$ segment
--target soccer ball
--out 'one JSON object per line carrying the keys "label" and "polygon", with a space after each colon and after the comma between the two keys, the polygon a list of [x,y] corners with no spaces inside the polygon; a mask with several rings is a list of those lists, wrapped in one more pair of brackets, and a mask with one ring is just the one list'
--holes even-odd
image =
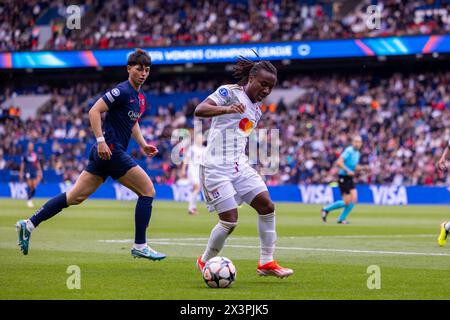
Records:
{"label": "soccer ball", "polygon": [[236,278],[236,269],[231,260],[225,257],[214,257],[206,262],[205,266],[202,273],[204,280],[209,287],[216,288],[225,288],[230,287]]}

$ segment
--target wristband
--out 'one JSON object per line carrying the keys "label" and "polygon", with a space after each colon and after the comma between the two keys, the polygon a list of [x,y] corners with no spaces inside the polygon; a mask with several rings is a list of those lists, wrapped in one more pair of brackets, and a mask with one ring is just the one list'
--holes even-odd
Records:
{"label": "wristband", "polygon": [[105,138],[102,136],[103,137],[99,137],[95,140],[97,140],[97,143],[104,142],[105,142]]}

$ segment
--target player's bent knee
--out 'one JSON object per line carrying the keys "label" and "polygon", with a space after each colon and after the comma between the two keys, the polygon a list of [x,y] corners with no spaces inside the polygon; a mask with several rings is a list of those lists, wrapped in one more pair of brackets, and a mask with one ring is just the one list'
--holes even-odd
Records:
{"label": "player's bent knee", "polygon": [[152,184],[151,186],[146,186],[146,187],[142,189],[143,188],[138,189],[135,191],[139,197],[140,196],[152,197],[154,198],[156,194],[155,189]]}
{"label": "player's bent knee", "polygon": [[83,195],[79,195],[72,198],[73,197],[68,197],[67,202],[68,205],[78,205],[85,201],[87,198],[88,197]]}
{"label": "player's bent knee", "polygon": [[275,212],[275,206],[273,202],[271,200],[268,204],[266,210],[267,208],[268,213],[271,213]]}
{"label": "player's bent knee", "polygon": [[151,188],[149,189],[144,192],[143,192],[142,196],[145,196],[155,198],[156,194],[155,189],[153,188]]}
{"label": "player's bent knee", "polygon": [[275,206],[273,202],[272,201],[268,201],[268,202],[261,206],[261,207],[258,213],[261,215],[269,214],[275,212]]}

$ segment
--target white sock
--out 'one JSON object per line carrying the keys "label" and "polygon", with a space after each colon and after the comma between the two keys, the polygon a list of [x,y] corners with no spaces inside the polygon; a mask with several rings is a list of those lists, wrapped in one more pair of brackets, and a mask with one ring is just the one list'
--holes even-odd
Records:
{"label": "white sock", "polygon": [[32,232],[35,228],[34,224],[30,221],[32,220],[27,219],[26,222],[26,226],[29,232]]}
{"label": "white sock", "polygon": [[190,195],[189,202],[189,210],[193,210],[197,208],[197,202],[198,192],[196,192],[192,191]]}
{"label": "white sock", "polygon": [[450,231],[450,221],[446,223],[444,227],[447,231]]}
{"label": "white sock", "polygon": [[220,220],[212,230],[208,242],[207,247],[205,251],[202,256],[202,261],[205,262],[214,257],[218,255],[218,254],[224,246],[225,242],[228,237],[232,232],[236,226],[238,222],[234,223]]}
{"label": "white sock", "polygon": [[139,244],[134,243],[133,248],[140,250],[142,250],[147,247],[147,243]]}
{"label": "white sock", "polygon": [[276,231],[275,212],[269,214],[263,215],[258,215],[258,230],[260,241],[261,248],[260,251],[260,261],[261,265],[273,261],[273,254],[275,249],[276,237],[277,239]]}

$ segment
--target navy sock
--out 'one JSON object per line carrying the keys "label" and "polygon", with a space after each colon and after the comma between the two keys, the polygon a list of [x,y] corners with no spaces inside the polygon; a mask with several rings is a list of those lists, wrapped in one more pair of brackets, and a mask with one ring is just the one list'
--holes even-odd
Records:
{"label": "navy sock", "polygon": [[140,196],[138,199],[135,210],[135,244],[142,244],[146,243],[146,230],[149,224],[150,219],[152,211],[152,207],[153,197],[144,196]]}
{"label": "navy sock", "polygon": [[31,191],[30,198],[29,199],[33,198],[36,192],[36,189],[32,189]]}
{"label": "navy sock", "polygon": [[32,189],[29,187],[27,187],[27,199],[30,200],[32,196]]}
{"label": "navy sock", "polygon": [[58,213],[63,209],[68,207],[66,193],[63,193],[51,199],[42,206],[30,219],[34,226],[37,227],[41,222],[51,218]]}

